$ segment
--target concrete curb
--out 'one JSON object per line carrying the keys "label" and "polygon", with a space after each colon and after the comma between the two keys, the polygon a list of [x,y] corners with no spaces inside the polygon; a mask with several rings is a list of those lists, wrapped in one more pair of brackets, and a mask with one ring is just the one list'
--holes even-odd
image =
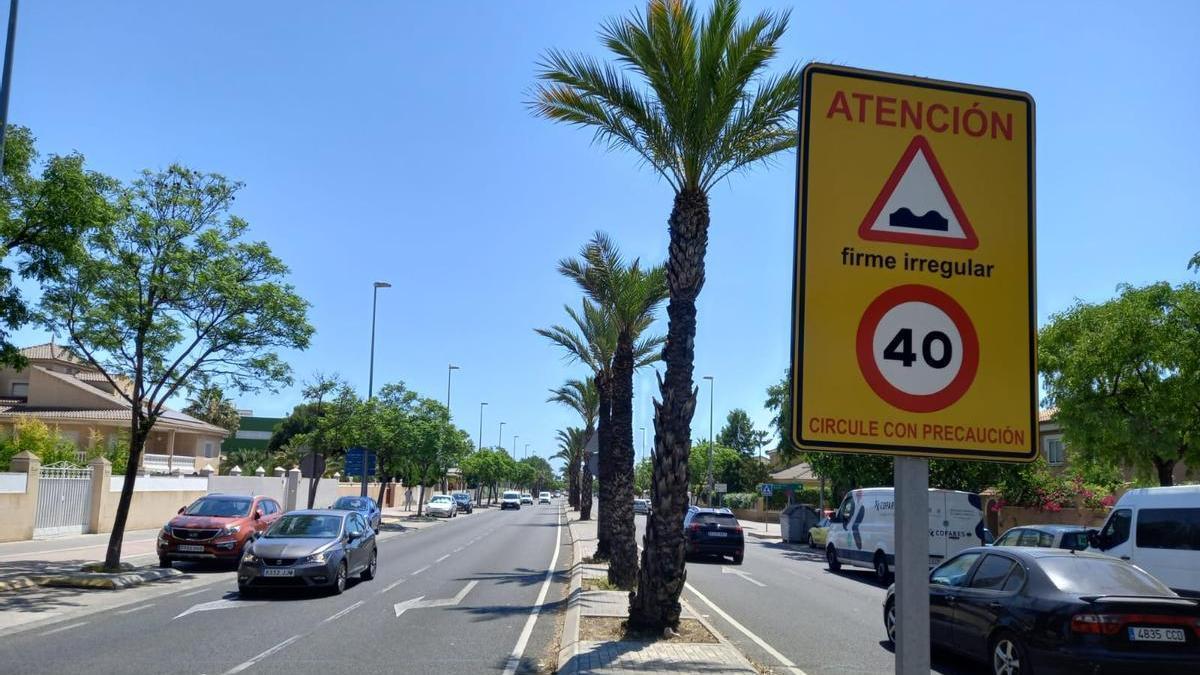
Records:
{"label": "concrete curb", "polygon": [[37,586],[60,587],[68,587],[90,589],[120,590],[171,577],[184,575],[181,571],[170,568],[145,568],[129,572],[114,574],[80,572],[30,576],[30,578]]}
{"label": "concrete curb", "polygon": [[772,541],[782,541],[782,537],[780,535],[776,535],[763,533],[758,533],[750,531],[746,531],[746,534],[751,537],[758,539]]}
{"label": "concrete curb", "polygon": [[582,572],[582,549],[580,541],[576,538],[572,529],[568,510],[566,526],[572,543],[572,559],[571,576],[568,588],[567,609],[564,619],[564,625],[557,663],[559,670],[565,664],[572,663],[579,652],[579,631],[582,608],[581,596]]}

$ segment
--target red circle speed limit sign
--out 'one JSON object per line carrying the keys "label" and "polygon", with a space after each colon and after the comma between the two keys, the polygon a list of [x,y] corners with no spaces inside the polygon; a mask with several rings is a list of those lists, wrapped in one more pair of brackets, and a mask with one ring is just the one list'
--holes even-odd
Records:
{"label": "red circle speed limit sign", "polygon": [[858,325],[856,347],[859,368],[871,389],[886,402],[904,411],[924,413],[942,410],[959,400],[971,386],[977,371],[979,359],[979,343],[975,329],[968,315],[955,300],[945,293],[932,287],[914,284],[895,287],[884,292],[868,305]]}

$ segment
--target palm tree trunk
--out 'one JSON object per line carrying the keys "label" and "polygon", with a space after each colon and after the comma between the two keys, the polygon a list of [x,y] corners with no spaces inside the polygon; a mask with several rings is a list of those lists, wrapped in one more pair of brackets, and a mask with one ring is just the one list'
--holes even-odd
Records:
{"label": "palm tree trunk", "polygon": [[597,419],[598,449],[598,474],[599,484],[598,493],[599,511],[597,521],[597,548],[593,560],[606,560],[610,558],[612,530],[611,517],[613,504],[612,500],[611,455],[611,384],[608,377],[597,375],[595,379],[599,396],[599,410]]}
{"label": "palm tree trunk", "polygon": [[580,468],[577,456],[569,461],[568,466],[568,499],[570,507],[574,510],[580,510]]}
{"label": "palm tree trunk", "polygon": [[634,362],[632,337],[627,331],[620,334],[614,354],[612,376],[609,385],[611,404],[608,481],[610,485],[611,512],[609,518],[611,534],[608,579],[611,584],[620,588],[632,589],[636,583],[638,566],[635,523],[633,511],[634,485],[632,408]]}
{"label": "palm tree trunk", "polygon": [[586,521],[591,519],[593,481],[593,477],[587,464],[591,454],[585,451],[584,458],[584,465],[581,470],[582,477],[580,488],[580,521]]}
{"label": "palm tree trunk", "polygon": [[661,402],[655,402],[655,447],[651,488],[652,509],[647,524],[637,589],[630,596],[630,625],[660,631],[666,627],[678,628],[681,608],[679,598],[686,580],[685,545],[681,524],[688,504],[690,426],[696,403],[696,392],[693,379],[694,343],[696,328],[696,300],[704,282],[704,266],[709,218],[707,194],[700,190],[688,189],[677,193],[669,221],[669,252],[666,269],[669,294],[667,339],[664,347],[665,379],[659,378]]}

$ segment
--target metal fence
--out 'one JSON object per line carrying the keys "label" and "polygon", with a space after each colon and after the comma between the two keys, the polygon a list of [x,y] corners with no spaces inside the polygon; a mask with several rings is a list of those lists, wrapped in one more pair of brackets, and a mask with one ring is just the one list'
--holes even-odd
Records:
{"label": "metal fence", "polygon": [[90,467],[81,467],[65,462],[40,467],[38,501],[33,534],[34,538],[40,538],[84,533],[89,516],[92,471]]}

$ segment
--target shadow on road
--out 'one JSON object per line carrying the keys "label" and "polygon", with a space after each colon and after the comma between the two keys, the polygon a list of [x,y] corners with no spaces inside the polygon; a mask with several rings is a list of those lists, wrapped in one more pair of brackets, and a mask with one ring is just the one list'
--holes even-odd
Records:
{"label": "shadow on road", "polygon": [[[546,571],[520,568],[509,572],[482,572],[472,576],[459,577],[458,581],[489,581],[499,584],[516,584],[522,586],[532,586],[542,583],[546,577]],[[556,583],[565,583],[569,577],[570,570],[556,570],[552,576],[552,581]]]}

